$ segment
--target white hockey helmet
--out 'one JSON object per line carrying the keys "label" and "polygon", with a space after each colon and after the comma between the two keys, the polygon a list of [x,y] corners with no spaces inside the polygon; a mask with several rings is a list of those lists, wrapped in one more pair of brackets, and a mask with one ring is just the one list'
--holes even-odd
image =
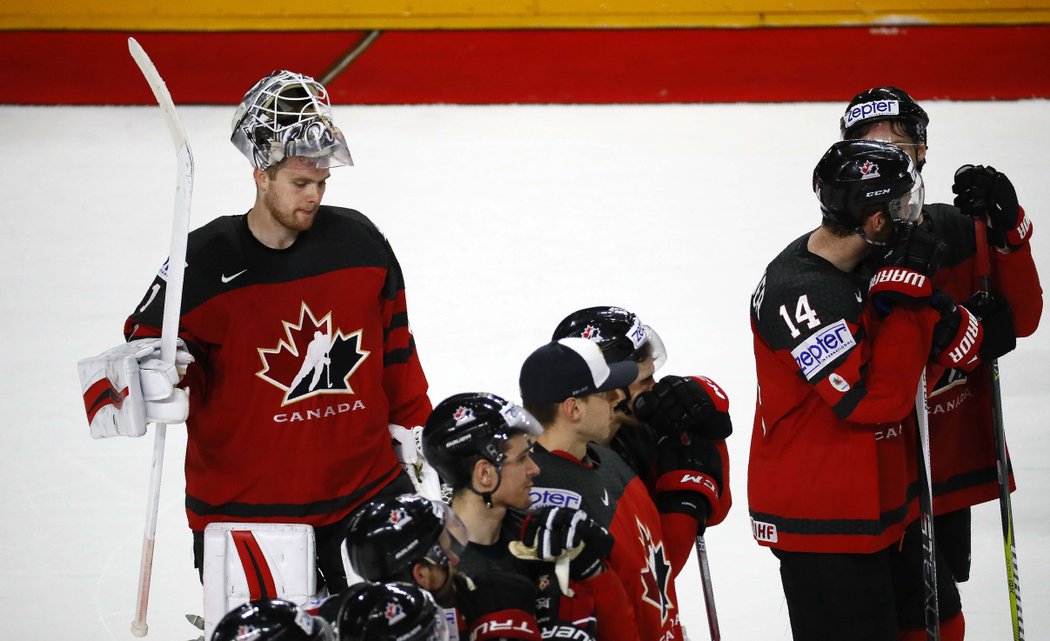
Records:
{"label": "white hockey helmet", "polygon": [[302,157],[316,159],[318,167],[325,168],[353,164],[348,146],[342,133],[334,124],[327,91],[322,85],[311,77],[285,70],[277,70],[260,80],[247,92],[238,106],[233,119],[231,141],[249,160],[254,167],[264,170],[287,157]]}

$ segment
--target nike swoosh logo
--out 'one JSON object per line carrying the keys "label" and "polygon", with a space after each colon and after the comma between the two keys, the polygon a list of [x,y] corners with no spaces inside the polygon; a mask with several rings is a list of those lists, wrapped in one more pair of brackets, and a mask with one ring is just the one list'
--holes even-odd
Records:
{"label": "nike swoosh logo", "polygon": [[224,274],[221,275],[221,280],[223,284],[228,283],[243,274],[246,273],[247,269],[241,271],[230,276],[227,276]]}
{"label": "nike swoosh logo", "polygon": [[855,292],[855,295],[857,302],[863,302],[863,300],[861,292],[859,290]]}
{"label": "nike swoosh logo", "polygon": [[609,506],[609,498],[607,490],[603,490],[603,496],[602,501],[605,506]]}

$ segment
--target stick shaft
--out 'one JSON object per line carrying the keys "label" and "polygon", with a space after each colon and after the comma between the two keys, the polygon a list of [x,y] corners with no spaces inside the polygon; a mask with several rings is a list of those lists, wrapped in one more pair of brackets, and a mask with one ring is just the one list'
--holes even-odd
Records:
{"label": "stick shaft", "polygon": [[[176,356],[193,182],[193,158],[186,134],[167,88],[148,55],[133,38],[129,38],[129,51],[149,84],[165,117],[176,153],[176,188],[169,257],[166,269],[166,280],[161,339],[161,359],[173,365]],[[138,584],[136,613],[130,628],[134,636],[141,637],[148,633],[147,616],[151,582],[166,434],[166,425],[154,425],[155,436]]]}
{"label": "stick shaft", "polygon": [[[989,363],[990,389],[992,408],[993,427],[996,446],[996,458],[1000,511],[1013,640],[1020,641],[1024,640],[1023,618],[1018,573],[1018,563],[1012,515],[1012,503],[1009,484],[1009,467],[1002,405],[1001,384],[998,362],[996,358]],[[990,283],[991,265],[985,221],[978,218],[974,220],[977,255],[978,281],[979,292],[986,296],[990,294]]]}
{"label": "stick shaft", "polygon": [[706,549],[706,543],[703,535],[698,535],[695,540],[695,544],[703,591],[711,641],[720,641],[721,637],[714,597],[713,583],[711,577],[709,564]]}

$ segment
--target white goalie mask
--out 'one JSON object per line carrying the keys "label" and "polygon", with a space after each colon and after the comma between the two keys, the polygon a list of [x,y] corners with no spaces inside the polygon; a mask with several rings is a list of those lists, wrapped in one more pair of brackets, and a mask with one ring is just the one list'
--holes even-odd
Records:
{"label": "white goalie mask", "polygon": [[300,157],[314,159],[319,169],[353,164],[348,146],[342,133],[334,124],[327,91],[319,82],[308,76],[284,70],[273,72],[255,84],[245,95],[238,107],[233,118],[231,142],[248,158],[253,167],[263,170],[288,157]]}

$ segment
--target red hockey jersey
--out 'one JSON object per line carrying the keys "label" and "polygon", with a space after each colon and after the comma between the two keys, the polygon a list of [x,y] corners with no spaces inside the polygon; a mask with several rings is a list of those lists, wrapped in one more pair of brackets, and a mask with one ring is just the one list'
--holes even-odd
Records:
{"label": "red hockey jersey", "polygon": [[[942,514],[998,498],[998,483],[990,390],[990,373],[988,364],[982,364],[970,374],[957,369],[930,371],[932,387],[929,403],[931,462],[935,514]],[[948,241],[949,247],[942,267],[934,276],[934,286],[949,293],[956,301],[963,302],[978,290],[978,270],[973,220],[954,207],[943,204],[926,205],[924,213],[932,222],[934,233]],[[1042,308],[1042,292],[1030,245],[1026,245],[1007,255],[990,248],[993,293],[1005,299],[1010,305],[1017,335],[1023,337],[1032,334],[1038,326]]]}
{"label": "red hockey jersey", "polygon": [[[430,411],[426,382],[409,328],[402,273],[387,240],[365,216],[352,210],[321,206],[313,226],[284,251],[262,246],[249,231],[246,215],[219,218],[189,234],[180,334],[196,358],[183,381],[191,393],[185,468],[187,513],[191,529],[200,530],[213,521],[258,521],[297,522],[320,526],[337,521],[395,477],[399,471],[387,424],[422,425]],[[127,339],[159,334],[166,280],[164,267],[125,325]]]}
{"label": "red hockey jersey", "polygon": [[807,249],[810,233],[793,242],[770,263],[750,302],[758,387],[748,473],[748,497],[754,537],[762,545],[791,551],[872,553],[899,539],[905,526],[917,516],[917,470],[913,413],[918,383],[929,354],[933,327],[940,315],[931,308],[899,308],[884,316],[866,303],[870,275],[863,268],[847,274]]}
{"label": "red hockey jersey", "polygon": [[[558,505],[580,508],[610,531],[615,540],[609,567],[618,576],[632,607],[640,641],[679,641],[683,638],[671,564],[662,534],[660,516],[643,483],[615,452],[610,449],[592,444],[588,446],[587,462],[582,462],[563,452],[551,453],[536,444],[533,458],[541,472],[533,480],[533,506]],[[608,623],[599,617],[599,636]],[[631,621],[622,621],[612,625],[630,625]]]}

